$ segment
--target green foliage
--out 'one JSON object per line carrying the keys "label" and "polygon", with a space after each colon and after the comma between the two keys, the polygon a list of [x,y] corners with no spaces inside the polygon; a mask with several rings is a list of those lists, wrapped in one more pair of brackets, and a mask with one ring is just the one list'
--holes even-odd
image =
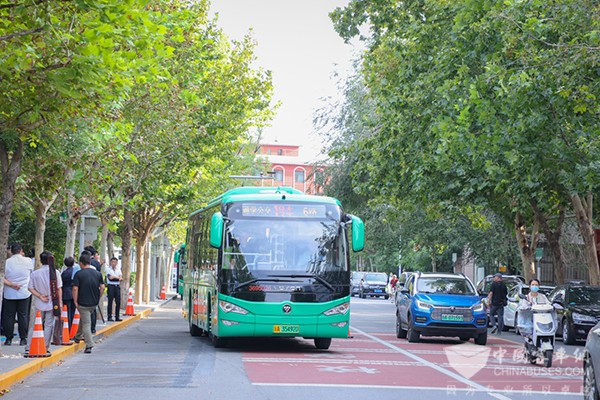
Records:
{"label": "green foliage", "polygon": [[207,199],[229,184],[227,175],[252,166],[254,156],[243,154],[251,138],[252,130],[262,127],[272,115],[270,104],[272,89],[270,72],[252,68],[254,44],[250,37],[231,44],[215,22],[208,19],[208,3],[171,1],[151,4],[144,1],[117,2],[104,0],[93,4],[49,2],[42,7],[27,3],[12,3],[0,9],[0,49],[4,56],[0,70],[0,116],[0,138],[9,152],[19,138],[29,142],[19,186],[21,195],[59,192],[65,200],[69,189],[75,194],[76,208],[94,206],[97,214],[104,212],[114,230],[120,208],[158,208],[163,219],[199,207],[197,198]]}
{"label": "green foliage", "polygon": [[[27,256],[32,254],[31,250],[34,246],[35,230],[35,219],[33,215],[18,214],[20,215],[15,215],[11,218],[10,227],[9,243],[20,242]],[[57,264],[62,262],[61,258],[64,251],[66,231],[66,227],[64,223],[60,221],[58,217],[53,217],[48,219],[46,225],[44,250],[52,252],[57,257]]]}
{"label": "green foliage", "polygon": [[[570,206],[571,194],[597,191],[600,178],[597,160],[600,151],[598,119],[600,89],[598,77],[598,34],[599,7],[592,1],[563,0],[554,2],[464,1],[375,2],[364,0],[353,0],[344,8],[337,9],[331,16],[337,31],[345,40],[357,35],[360,28],[367,24],[371,31],[360,69],[367,98],[350,105],[350,113],[360,114],[359,105],[367,105],[372,114],[362,118],[363,134],[347,137],[345,150],[338,148],[351,163],[352,190],[360,195],[395,205],[402,210],[423,210],[428,221],[441,221],[439,216],[450,217],[446,224],[452,225],[458,215],[466,215],[471,222],[480,218],[476,214],[496,214],[509,228],[516,212],[532,218],[531,203],[535,199],[546,217],[553,217],[560,208]],[[442,249],[450,244],[440,228],[435,234],[426,236],[432,247]]]}

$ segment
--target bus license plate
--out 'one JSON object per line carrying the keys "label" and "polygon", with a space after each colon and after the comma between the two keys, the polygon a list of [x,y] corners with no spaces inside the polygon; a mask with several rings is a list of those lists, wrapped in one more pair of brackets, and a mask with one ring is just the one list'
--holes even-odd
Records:
{"label": "bus license plate", "polygon": [[273,330],[274,333],[281,334],[298,334],[300,331],[300,326],[298,325],[274,325]]}
{"label": "bus license plate", "polygon": [[442,314],[442,320],[445,321],[461,321],[461,323],[464,319],[463,315],[455,314]]}

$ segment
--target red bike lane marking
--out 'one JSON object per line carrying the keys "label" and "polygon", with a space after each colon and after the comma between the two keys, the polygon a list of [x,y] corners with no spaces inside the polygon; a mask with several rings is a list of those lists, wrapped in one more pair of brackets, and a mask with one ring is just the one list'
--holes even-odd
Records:
{"label": "red bike lane marking", "polygon": [[488,338],[487,346],[480,346],[467,342],[453,342],[444,338],[423,338],[421,342],[413,344],[403,339],[392,339],[380,337],[398,347],[439,366],[447,370],[453,371],[478,384],[495,391],[507,392],[542,393],[582,393],[583,385],[583,375],[582,362],[575,357],[566,355],[557,348],[553,361],[553,367],[545,368],[540,360],[535,366],[531,364],[523,358],[523,345],[495,337]]}
{"label": "red bike lane marking", "polygon": [[300,351],[296,353],[268,353],[246,352],[243,355],[244,366],[249,380],[256,384],[291,384],[338,385],[414,387],[467,389],[468,385],[453,379],[423,364],[360,335],[355,335],[354,339],[334,339],[328,352],[317,351],[308,353]]}

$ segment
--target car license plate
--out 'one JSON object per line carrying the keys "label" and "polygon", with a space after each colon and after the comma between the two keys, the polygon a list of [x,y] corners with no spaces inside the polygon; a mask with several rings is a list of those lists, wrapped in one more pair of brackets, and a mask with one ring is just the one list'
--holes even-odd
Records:
{"label": "car license plate", "polygon": [[300,331],[300,326],[298,325],[274,325],[273,330],[274,333],[283,334],[298,334]]}
{"label": "car license plate", "polygon": [[457,314],[442,314],[442,320],[445,321],[463,321],[464,319],[463,315]]}
{"label": "car license plate", "polygon": [[374,292],[376,293],[380,293],[383,291],[380,289],[375,289]]}

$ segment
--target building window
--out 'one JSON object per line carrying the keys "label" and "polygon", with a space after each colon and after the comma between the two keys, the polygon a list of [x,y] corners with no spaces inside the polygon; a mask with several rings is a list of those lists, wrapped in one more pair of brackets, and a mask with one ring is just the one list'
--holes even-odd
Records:
{"label": "building window", "polygon": [[274,179],[276,181],[283,182],[283,170],[275,170]]}
{"label": "building window", "polygon": [[305,182],[305,174],[303,170],[296,170],[294,174],[295,178],[295,182],[301,183]]}
{"label": "building window", "polygon": [[319,186],[323,186],[324,184],[324,174],[323,170],[316,170],[314,173],[314,180],[315,184]]}
{"label": "building window", "polygon": [[279,156],[283,155],[283,151],[282,149],[278,149],[277,151],[277,155],[279,155]]}

